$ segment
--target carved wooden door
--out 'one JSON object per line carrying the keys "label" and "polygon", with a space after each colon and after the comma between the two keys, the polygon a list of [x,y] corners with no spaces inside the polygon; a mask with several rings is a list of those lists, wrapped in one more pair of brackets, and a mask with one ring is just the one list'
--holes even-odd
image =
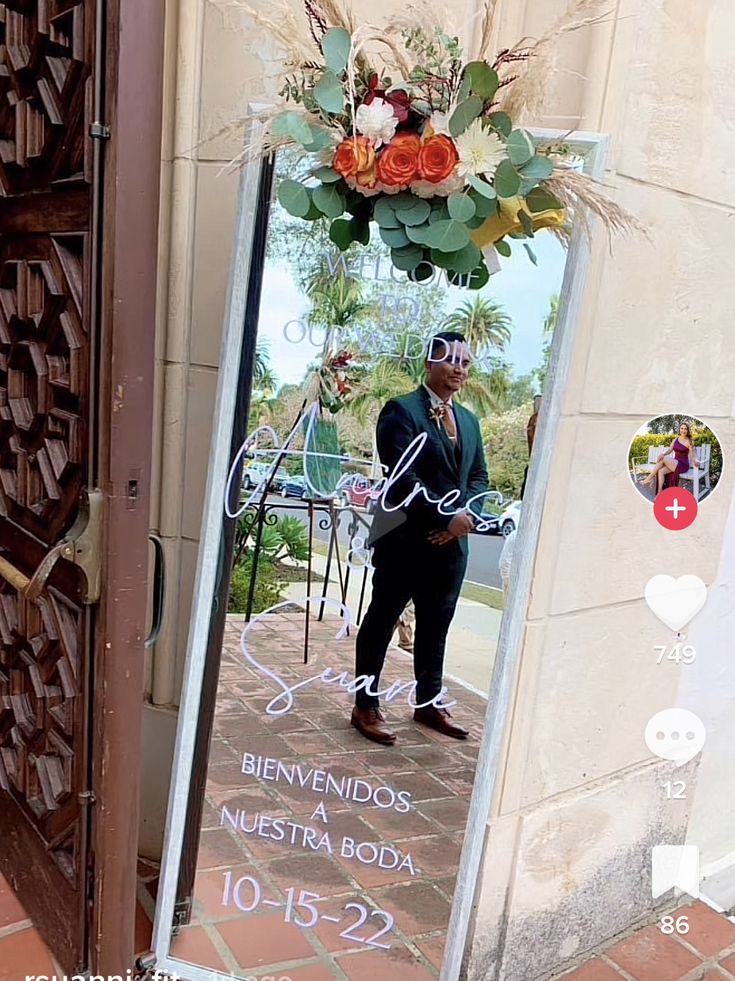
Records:
{"label": "carved wooden door", "polygon": [[87,869],[91,796],[89,736],[95,602],[99,597],[99,494],[94,491],[98,436],[95,422],[96,280],[94,129],[95,0],[6,0],[0,9],[0,866],[66,969],[84,963],[87,925]]}

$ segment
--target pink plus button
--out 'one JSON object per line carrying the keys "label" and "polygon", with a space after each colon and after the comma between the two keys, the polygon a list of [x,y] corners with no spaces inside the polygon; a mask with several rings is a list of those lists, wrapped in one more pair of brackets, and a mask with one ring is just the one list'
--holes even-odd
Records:
{"label": "pink plus button", "polygon": [[672,487],[664,490],[657,495],[654,504],[654,514],[659,524],[669,530],[679,531],[688,527],[695,521],[698,511],[698,505],[694,496],[687,490],[677,487]]}

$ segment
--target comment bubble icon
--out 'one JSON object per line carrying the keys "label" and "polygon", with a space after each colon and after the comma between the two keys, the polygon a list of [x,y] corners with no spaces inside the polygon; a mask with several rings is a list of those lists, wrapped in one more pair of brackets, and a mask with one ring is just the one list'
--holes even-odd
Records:
{"label": "comment bubble icon", "polygon": [[703,749],[706,739],[706,731],[703,723],[695,714],[688,710],[679,708],[671,708],[658,713],[651,718],[646,726],[644,736],[647,747],[656,756],[673,762],[677,766],[681,766],[691,760]]}

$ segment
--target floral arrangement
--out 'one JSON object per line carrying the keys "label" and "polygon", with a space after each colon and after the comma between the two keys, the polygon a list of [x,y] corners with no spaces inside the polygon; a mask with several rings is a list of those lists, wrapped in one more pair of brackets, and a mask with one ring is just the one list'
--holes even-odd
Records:
{"label": "floral arrangement", "polygon": [[489,279],[487,258],[511,255],[510,239],[532,239],[539,228],[550,227],[563,239],[568,237],[569,215],[583,205],[599,215],[610,230],[630,229],[637,223],[570,164],[563,145],[538,146],[518,121],[524,110],[533,108],[553,67],[553,41],[565,32],[596,21],[600,0],[576,0],[567,14],[541,39],[490,55],[496,0],[487,0],[480,32],[479,56],[469,61],[459,40],[436,22],[432,7],[409,8],[409,14],[381,28],[354,25],[351,13],[336,0],[304,0],[307,37],[286,5],[268,18],[241,0],[231,0],[250,12],[286,50],[279,104],[266,114],[267,132],[263,153],[290,144],[301,148],[306,162],[305,174],[280,181],[277,199],[290,215],[306,221],[329,220],[329,238],[344,251],[354,243],[367,244],[375,224],[396,268],[418,282],[432,278],[437,266],[446,270],[449,282],[479,290]]}
{"label": "floral arrangement", "polygon": [[313,394],[320,403],[331,412],[335,413],[344,407],[349,401],[359,373],[358,365],[355,364],[355,355],[347,350],[340,350],[334,356],[327,353],[323,362],[315,373],[317,389]]}

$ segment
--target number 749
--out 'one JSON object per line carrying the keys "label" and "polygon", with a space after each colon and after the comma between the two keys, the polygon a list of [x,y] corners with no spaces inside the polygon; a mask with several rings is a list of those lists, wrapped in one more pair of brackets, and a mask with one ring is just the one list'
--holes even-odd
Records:
{"label": "number 749", "polygon": [[693,663],[696,657],[696,649],[691,645],[683,645],[680,643],[675,643],[670,647],[667,645],[655,645],[654,649],[658,654],[656,663],[660,664],[664,659],[673,661],[679,663],[689,664]]}

